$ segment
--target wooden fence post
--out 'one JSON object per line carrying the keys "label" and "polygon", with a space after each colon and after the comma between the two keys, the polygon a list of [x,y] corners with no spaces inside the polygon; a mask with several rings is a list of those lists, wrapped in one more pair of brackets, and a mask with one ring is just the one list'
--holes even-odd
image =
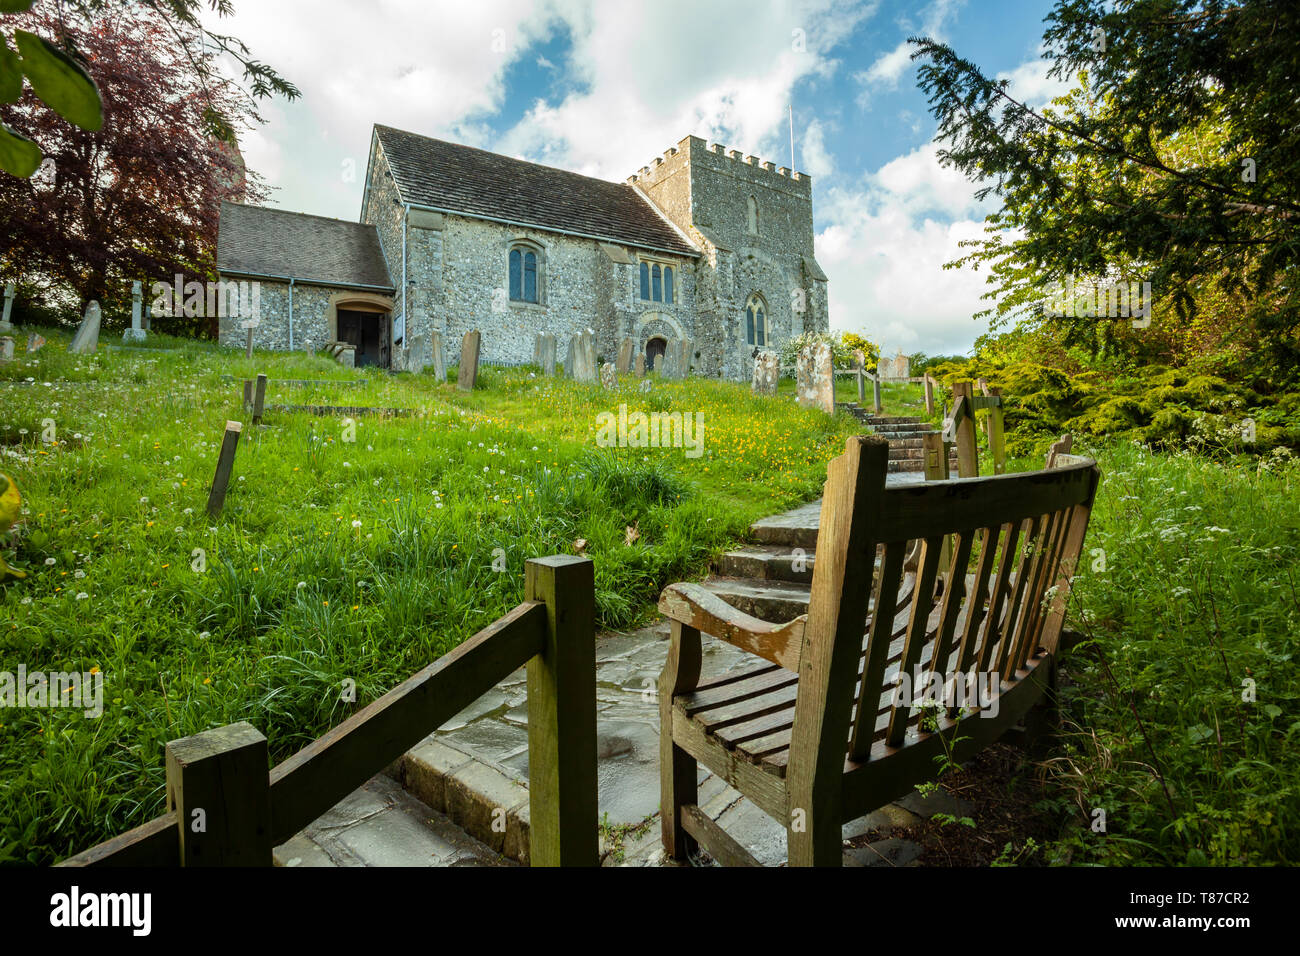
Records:
{"label": "wooden fence post", "polygon": [[243,405],[245,412],[252,408],[253,397],[253,380],[244,380],[243,387]]}
{"label": "wooden fence post", "polygon": [[873,413],[880,416],[883,412],[881,384],[878,375],[873,377]]}
{"label": "wooden fence post", "polygon": [[[949,460],[949,445],[943,441],[941,433],[934,432],[922,435],[924,463],[924,480],[929,481],[941,481],[950,479]],[[947,573],[951,563],[951,536],[945,534],[941,548],[939,566],[941,573]]]}
{"label": "wooden fence post", "polygon": [[927,370],[924,374],[923,380],[926,412],[927,416],[932,416],[934,412],[934,390],[933,385],[934,383]]}
{"label": "wooden fence post", "polygon": [[254,425],[260,425],[263,414],[265,395],[268,377],[263,373],[259,373],[257,377],[253,405],[253,412],[252,421]]}
{"label": "wooden fence post", "polygon": [[[1005,453],[1004,410],[1000,400],[997,405],[988,408],[988,433],[990,449],[993,460],[994,474],[1001,474],[1005,473]],[[1001,388],[991,389],[989,393],[991,397],[1001,398]]]}
{"label": "wooden fence post", "polygon": [[253,358],[254,344],[254,328],[248,325],[247,329],[246,352],[246,358],[250,360]]}
{"label": "wooden fence post", "polygon": [[239,438],[242,431],[242,423],[238,421],[227,421],[216,469],[209,496],[207,510],[209,515],[214,518],[219,515],[223,507]]}
{"label": "wooden fence post", "polygon": [[248,723],[240,722],[169,742],[166,746],[167,805],[176,812],[181,866],[272,866],[268,754],[266,738]]}
{"label": "wooden fence post", "polygon": [[865,374],[862,365],[859,363],[856,369],[857,399],[859,406],[865,405]]}
{"label": "wooden fence post", "polygon": [[961,415],[956,423],[959,478],[978,477],[978,449],[973,404],[973,388],[971,382],[958,382],[953,384],[954,414],[958,411],[959,403]]}
{"label": "wooden fence post", "polygon": [[526,561],[525,599],[546,603],[547,633],[544,652],[530,659],[527,665],[530,829],[530,859],[533,866],[594,866],[599,864],[598,842],[594,574],[592,560],[567,554]]}

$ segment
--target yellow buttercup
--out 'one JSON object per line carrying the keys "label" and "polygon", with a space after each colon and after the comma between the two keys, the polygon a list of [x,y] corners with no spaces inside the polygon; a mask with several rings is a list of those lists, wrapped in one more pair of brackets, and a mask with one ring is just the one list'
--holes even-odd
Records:
{"label": "yellow buttercup", "polygon": [[[21,499],[17,486],[7,475],[0,473],[0,534],[6,533],[18,518],[21,512]],[[25,578],[27,573],[9,567],[0,556],[0,581],[8,574],[18,578]]]}

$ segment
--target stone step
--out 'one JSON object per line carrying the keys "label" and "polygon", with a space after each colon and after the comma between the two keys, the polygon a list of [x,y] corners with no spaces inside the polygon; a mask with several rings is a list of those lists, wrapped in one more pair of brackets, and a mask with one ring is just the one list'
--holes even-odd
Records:
{"label": "stone step", "polygon": [[814,562],[813,550],[795,549],[778,545],[750,545],[723,553],[714,563],[714,572],[723,577],[760,579],[766,581],[792,581],[806,584],[811,582]]}
{"label": "stone step", "polygon": [[368,867],[391,866],[416,867],[506,866],[514,863],[473,837],[405,789],[395,780],[383,774],[376,776],[285,843],[273,849],[274,865],[289,867]]}
{"label": "stone step", "polygon": [[900,425],[923,424],[924,420],[918,417],[910,416],[882,416],[870,415],[868,418],[868,423],[874,425]]}
{"label": "stone step", "polygon": [[779,581],[768,581],[751,578],[717,578],[706,579],[701,585],[741,611],[771,623],[785,623],[807,612],[810,599],[810,586],[795,582]]}

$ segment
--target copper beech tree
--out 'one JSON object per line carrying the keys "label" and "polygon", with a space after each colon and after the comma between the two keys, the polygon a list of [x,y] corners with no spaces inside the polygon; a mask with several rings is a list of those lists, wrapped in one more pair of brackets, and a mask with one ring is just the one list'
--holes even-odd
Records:
{"label": "copper beech tree", "polygon": [[[211,277],[221,200],[229,198],[258,201],[267,195],[255,174],[246,173],[232,133],[257,121],[252,98],[234,83],[220,78],[214,55],[177,39],[186,29],[145,5],[129,10],[108,6],[102,14],[81,22],[35,12],[7,18],[4,24],[46,38],[53,44],[75,50],[98,88],[103,114],[103,125],[95,132],[73,125],[53,110],[29,87],[15,103],[0,105],[0,123],[39,144],[44,156],[38,171],[28,179],[0,173],[0,272],[19,277],[20,299],[54,310],[83,309],[91,299],[99,300],[110,317],[128,308],[131,280],[173,282],[176,275],[203,280]],[[212,333],[209,319],[169,319],[168,332]],[[214,130],[213,113],[221,115],[225,127]]]}

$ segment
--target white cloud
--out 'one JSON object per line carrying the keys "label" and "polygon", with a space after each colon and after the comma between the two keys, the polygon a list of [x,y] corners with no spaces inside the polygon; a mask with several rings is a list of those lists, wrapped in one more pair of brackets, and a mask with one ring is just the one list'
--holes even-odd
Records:
{"label": "white cloud", "polygon": [[[872,90],[879,88],[896,88],[903,75],[912,65],[912,54],[916,48],[905,39],[891,50],[879,56],[866,70],[855,73],[852,78],[862,87],[856,101],[860,108],[870,109]],[[917,34],[942,42],[946,38],[946,24],[965,0],[933,0],[922,12],[922,24]],[[910,23],[905,19],[898,24],[907,32],[912,33],[913,29]]]}
{"label": "white cloud", "polygon": [[934,145],[927,145],[886,164],[856,186],[832,189],[823,204],[823,219],[829,222],[816,237],[817,259],[829,276],[830,315],[833,329],[861,331],[889,352],[965,353],[987,326],[972,320],[973,313],[986,305],[979,298],[985,290],[985,273],[943,269],[943,264],[963,254],[958,241],[983,236],[983,209],[973,199],[974,187],[957,173],[939,166]]}
{"label": "white cloud", "polygon": [[824,142],[825,133],[823,125],[820,120],[812,120],[805,129],[799,156],[801,169],[815,178],[829,177],[834,171],[835,167],[833,159]]}
{"label": "white cloud", "polygon": [[1072,84],[1047,75],[1053,61],[1045,59],[1036,59],[1024,63],[1010,71],[998,72],[996,79],[1001,80],[1006,79],[1010,81],[1007,94],[1034,109],[1038,109],[1050,103],[1052,99],[1065,94]]}

